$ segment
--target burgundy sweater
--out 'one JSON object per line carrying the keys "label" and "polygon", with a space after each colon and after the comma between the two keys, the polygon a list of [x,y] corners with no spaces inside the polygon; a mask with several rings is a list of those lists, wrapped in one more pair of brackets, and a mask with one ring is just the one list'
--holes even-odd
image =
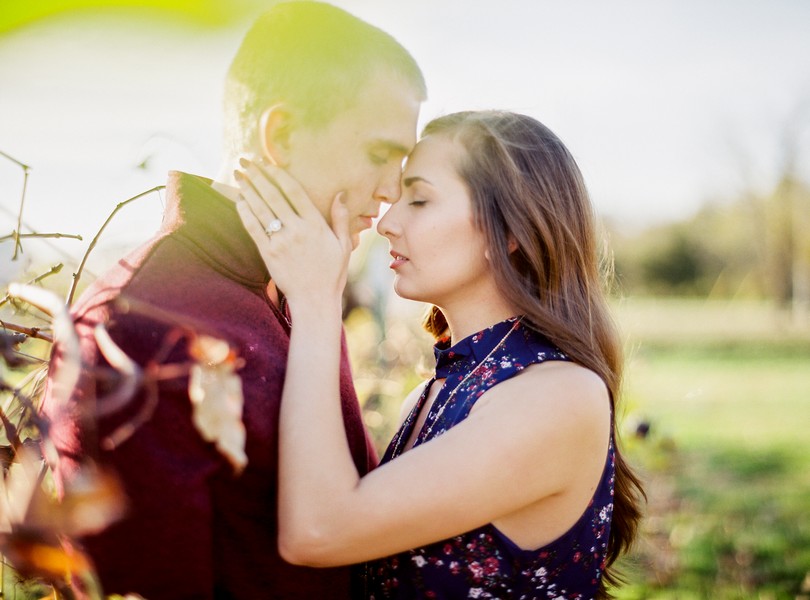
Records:
{"label": "burgundy sweater", "polygon": [[[95,562],[105,593],[137,592],[149,600],[229,598],[349,598],[349,571],[345,568],[315,569],[293,566],[283,561],[277,552],[276,497],[278,417],[289,343],[289,325],[265,294],[269,275],[253,243],[241,225],[233,204],[211,188],[208,180],[174,171],[169,178],[164,222],[158,235],[93,283],[72,309],[81,344],[83,362],[92,367],[107,365],[94,343],[93,326],[104,322],[114,341],[141,366],[153,359],[174,326],[167,319],[228,341],[245,363],[239,371],[243,386],[248,466],[238,477],[212,444],[203,440],[192,425],[187,377],[161,382],[155,413],[129,439],[112,451],[102,450],[97,441],[138,412],[146,399],[142,391],[124,411],[87,425],[76,408],[104,398],[112,385],[85,369],[67,407],[60,409],[47,391],[42,410],[53,419],[52,436],[62,456],[56,477],[59,484],[71,477],[84,456],[113,467],[122,480],[129,502],[128,515],[99,534],[82,540]],[[351,378],[344,342],[341,370],[341,398],[347,435],[357,468],[363,475],[376,465],[376,456],[366,433]],[[131,311],[124,314],[114,301],[121,296],[161,308],[161,319]],[[173,363],[189,361],[183,341],[163,361]],[[54,350],[53,372],[59,369],[60,347]]]}

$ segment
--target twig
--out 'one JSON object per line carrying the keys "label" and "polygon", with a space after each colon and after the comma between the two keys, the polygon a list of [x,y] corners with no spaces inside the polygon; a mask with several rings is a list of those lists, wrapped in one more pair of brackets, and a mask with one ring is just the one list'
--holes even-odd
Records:
{"label": "twig", "polygon": [[10,295],[38,308],[52,316],[54,337],[59,340],[62,354],[62,361],[55,375],[51,380],[53,393],[58,402],[62,403],[66,402],[79,379],[81,370],[81,363],[79,341],[73,322],[66,307],[60,299],[53,293],[40,287],[10,283],[8,291]]}
{"label": "twig", "polygon": [[47,437],[46,433],[48,429],[48,422],[44,417],[40,416],[34,404],[34,401],[19,389],[9,385],[6,382],[0,381],[0,391],[7,392],[11,394],[17,401],[21,407],[22,411],[27,413],[32,425],[40,432],[42,440]]}
{"label": "twig", "polygon": [[41,328],[31,327],[25,327],[0,320],[0,327],[9,330],[24,334],[30,337],[44,340],[53,344],[53,336],[42,332]]}
{"label": "twig", "polygon": [[24,169],[30,169],[31,167],[14,158],[2,151],[0,151],[0,156],[1,156],[14,163]]}
{"label": "twig", "polygon": [[[55,265],[47,272],[40,275],[25,284],[28,285],[32,285],[37,283],[41,281],[45,278],[52,275],[59,273],[63,267],[63,263],[58,263],[60,264]],[[11,295],[7,293],[5,297],[0,301],[0,306],[2,306],[8,302],[11,298]]]}
{"label": "twig", "polygon": [[[76,258],[49,239],[43,239],[42,244],[50,248],[55,252],[61,255],[67,260],[74,261]],[[0,214],[5,214],[14,220],[16,213],[10,210],[5,206],[0,204]],[[22,227],[31,233],[38,233],[30,224],[23,221]]]}
{"label": "twig", "polygon": [[145,398],[143,403],[140,409],[134,417],[120,426],[101,441],[101,445],[104,450],[112,450],[128,439],[144,424],[150,420],[158,404],[159,399],[157,382],[147,370],[147,376],[144,380]]}
{"label": "twig", "polygon": [[22,223],[22,219],[27,185],[30,169],[28,166],[22,165],[24,175],[20,205],[15,233],[15,248],[12,260],[16,260],[18,256],[18,252],[22,252],[22,246],[20,240],[20,231]]}
{"label": "twig", "polygon": [[100,418],[119,411],[124,408],[135,395],[141,381],[141,369],[112,339],[103,324],[97,324],[94,333],[97,345],[101,353],[107,361],[121,376],[122,380],[114,391],[104,397],[102,402],[97,402],[96,417]]}
{"label": "twig", "polygon": [[13,424],[4,411],[0,410],[0,422],[2,422],[3,427],[6,437],[15,453],[22,444],[22,442],[19,437],[17,428]]}
{"label": "twig", "polygon": [[29,365],[34,364],[49,364],[49,360],[44,358],[39,357],[32,355],[16,350],[15,355],[26,361]]}
{"label": "twig", "polygon": [[142,197],[151,193],[166,188],[163,184],[140,193],[133,197],[119,203],[107,218],[92,240],[87,250],[84,255],[76,273],[73,275],[74,279],[68,295],[66,305],[71,306],[83,269],[90,253],[94,248],[102,233],[120,209],[132,202]]}
{"label": "twig", "polygon": [[114,307],[124,314],[132,314],[144,316],[163,324],[180,328],[184,336],[193,336],[197,334],[208,334],[214,336],[215,334],[210,331],[210,327],[204,322],[193,318],[129,296],[121,295],[114,300]]}
{"label": "twig", "polygon": [[77,234],[51,233],[39,233],[35,232],[22,234],[18,234],[16,230],[10,234],[0,237],[0,242],[10,239],[27,238],[66,238],[75,239],[82,241],[83,239],[81,235]]}

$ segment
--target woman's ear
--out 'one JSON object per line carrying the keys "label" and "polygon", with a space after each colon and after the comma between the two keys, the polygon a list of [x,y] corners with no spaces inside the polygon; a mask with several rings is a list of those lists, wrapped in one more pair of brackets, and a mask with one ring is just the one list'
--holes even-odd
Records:
{"label": "woman's ear", "polygon": [[276,104],[266,109],[260,117],[259,134],[262,156],[266,161],[285,168],[288,164],[288,158],[291,124],[291,115],[283,104]]}
{"label": "woman's ear", "polygon": [[[518,244],[516,240],[513,235],[509,234],[508,239],[507,245],[509,253],[510,254],[514,252],[518,249]],[[484,253],[485,258],[488,262],[491,258],[489,250],[490,249],[486,249]]]}

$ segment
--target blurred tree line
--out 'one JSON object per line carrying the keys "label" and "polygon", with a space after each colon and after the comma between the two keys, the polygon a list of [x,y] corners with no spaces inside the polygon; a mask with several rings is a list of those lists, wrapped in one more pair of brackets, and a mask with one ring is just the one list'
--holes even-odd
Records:
{"label": "blurred tree line", "polygon": [[727,299],[746,298],[771,300],[778,308],[791,309],[806,316],[810,305],[810,185],[797,176],[793,167],[786,169],[775,187],[766,194],[747,193],[731,201],[707,204],[696,214],[684,220],[652,227],[631,235],[610,231],[612,249],[615,254],[616,279],[620,293],[627,295],[667,295],[709,297]]}

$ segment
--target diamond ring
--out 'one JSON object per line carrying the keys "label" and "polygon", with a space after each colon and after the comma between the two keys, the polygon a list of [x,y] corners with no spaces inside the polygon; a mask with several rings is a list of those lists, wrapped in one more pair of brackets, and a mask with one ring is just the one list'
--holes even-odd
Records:
{"label": "diamond ring", "polygon": [[276,233],[282,229],[282,222],[276,218],[268,223],[267,227],[266,227],[265,231],[268,236],[272,236],[272,234]]}

